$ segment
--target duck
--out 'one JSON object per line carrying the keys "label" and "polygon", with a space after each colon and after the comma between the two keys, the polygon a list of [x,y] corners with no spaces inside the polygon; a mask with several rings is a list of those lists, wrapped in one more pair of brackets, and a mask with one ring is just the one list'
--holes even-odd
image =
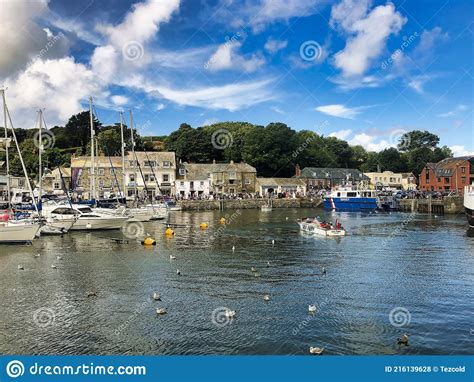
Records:
{"label": "duck", "polygon": [[403,345],[408,346],[409,338],[407,334],[403,334],[402,337],[397,339],[397,343],[400,345]]}
{"label": "duck", "polygon": [[310,347],[310,354],[319,355],[324,351],[324,348],[314,347]]}
{"label": "duck", "polygon": [[161,301],[161,297],[159,293],[155,292],[153,294],[153,299],[157,301]]}
{"label": "duck", "polygon": [[272,247],[275,243],[275,240],[273,238],[272,241]]}
{"label": "duck", "polygon": [[57,256],[57,260],[62,260],[62,256]]}
{"label": "duck", "polygon": [[18,270],[24,270],[24,269],[23,265],[18,265]]}
{"label": "duck", "polygon": [[251,272],[255,272],[258,270],[254,267],[251,267]]}
{"label": "duck", "polygon": [[171,255],[169,256],[170,260],[175,260],[176,258],[176,256]]}
{"label": "duck", "polygon": [[263,298],[265,302],[266,301],[270,301],[270,296],[267,294],[265,294]]}
{"label": "duck", "polygon": [[167,314],[167,310],[164,308],[157,308],[156,310],[156,314],[158,315],[162,315]]}
{"label": "duck", "polygon": [[41,256],[40,253],[38,253],[33,256],[36,258],[37,258]]}
{"label": "duck", "polygon": [[236,315],[236,311],[234,310],[227,309],[225,312],[225,316],[228,318],[234,318]]}
{"label": "duck", "polygon": [[316,312],[317,308],[316,305],[312,304],[308,306],[308,311],[311,312]]}
{"label": "duck", "polygon": [[177,275],[181,275],[181,271],[178,269],[177,268],[176,273]]}
{"label": "duck", "polygon": [[326,275],[326,268],[324,267],[322,267],[322,274],[325,275]]}
{"label": "duck", "polygon": [[270,261],[267,261],[267,262],[266,266],[269,267],[270,267]]}
{"label": "duck", "polygon": [[262,275],[259,273],[255,272],[254,275],[254,277],[259,277]]}
{"label": "duck", "polygon": [[54,264],[52,264],[51,267],[52,269],[56,269],[58,267]]}
{"label": "duck", "polygon": [[235,252],[235,246],[232,246],[232,252]]}

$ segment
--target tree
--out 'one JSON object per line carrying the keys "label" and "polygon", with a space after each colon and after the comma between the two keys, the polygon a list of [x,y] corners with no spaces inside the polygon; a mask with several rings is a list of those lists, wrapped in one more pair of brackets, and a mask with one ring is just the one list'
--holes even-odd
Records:
{"label": "tree", "polygon": [[397,147],[401,151],[410,151],[417,148],[423,147],[432,148],[436,147],[440,140],[438,136],[427,131],[413,130],[402,135],[399,142]]}
{"label": "tree", "polygon": [[[82,147],[84,151],[90,141],[90,115],[88,111],[84,111],[72,116],[67,123],[64,128],[64,132],[69,139],[69,147]],[[94,119],[94,128],[96,133],[100,130],[101,124],[95,117]]]}
{"label": "tree", "polygon": [[404,154],[400,153],[396,148],[391,147],[383,150],[378,153],[378,162],[382,170],[382,171],[389,170],[395,172],[406,172],[408,169],[408,165],[407,160]]}
{"label": "tree", "polygon": [[104,155],[117,156],[121,156],[121,136],[120,132],[116,129],[108,129],[100,132],[97,136],[98,141],[99,149]]}

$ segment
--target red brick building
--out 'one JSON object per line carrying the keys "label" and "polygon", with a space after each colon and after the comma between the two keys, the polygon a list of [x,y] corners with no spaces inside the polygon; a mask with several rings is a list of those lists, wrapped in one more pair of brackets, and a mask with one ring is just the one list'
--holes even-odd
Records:
{"label": "red brick building", "polygon": [[436,163],[427,163],[425,167],[422,171],[419,178],[419,189],[429,191],[458,191],[459,194],[463,195],[464,187],[473,183],[474,183],[474,156],[464,156],[466,157],[448,158]]}

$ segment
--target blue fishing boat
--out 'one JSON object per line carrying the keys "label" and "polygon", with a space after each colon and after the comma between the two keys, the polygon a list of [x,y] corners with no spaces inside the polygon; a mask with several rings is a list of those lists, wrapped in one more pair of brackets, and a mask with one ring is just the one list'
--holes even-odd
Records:
{"label": "blue fishing boat", "polygon": [[342,188],[333,189],[330,194],[326,195],[323,200],[324,208],[328,210],[343,211],[363,211],[367,212],[379,208],[379,205],[375,190],[359,189],[352,187],[346,187]]}

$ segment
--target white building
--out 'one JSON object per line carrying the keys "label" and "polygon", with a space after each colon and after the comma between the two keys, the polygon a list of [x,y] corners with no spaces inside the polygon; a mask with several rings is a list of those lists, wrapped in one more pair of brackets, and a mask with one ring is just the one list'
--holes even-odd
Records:
{"label": "white building", "polygon": [[402,173],[395,173],[391,171],[385,171],[383,172],[370,172],[363,174],[370,178],[370,182],[373,186],[394,189],[402,189]]}
{"label": "white building", "polygon": [[205,196],[209,196],[212,190],[211,185],[211,175],[209,172],[209,167],[205,167],[199,164],[189,164],[185,163],[180,165],[179,165],[177,177],[175,183],[176,194],[178,194],[184,198]]}
{"label": "white building", "polygon": [[291,196],[305,196],[306,192],[306,183],[303,179],[295,178],[263,178],[259,177],[261,178],[257,178],[257,191],[260,195],[265,196],[273,195],[284,194]]}

